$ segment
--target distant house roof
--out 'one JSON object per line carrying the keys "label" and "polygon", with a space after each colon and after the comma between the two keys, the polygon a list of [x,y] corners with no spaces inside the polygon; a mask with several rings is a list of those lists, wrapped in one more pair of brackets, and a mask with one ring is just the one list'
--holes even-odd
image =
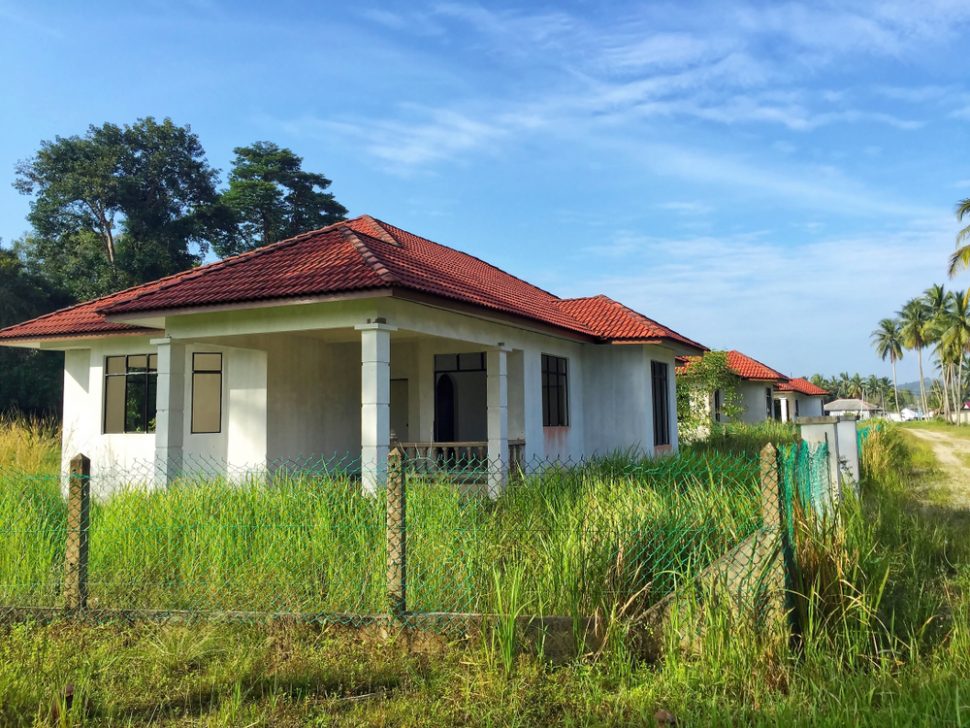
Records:
{"label": "distant house roof", "polygon": [[776,389],[780,391],[790,391],[809,396],[825,396],[829,394],[828,391],[803,378],[793,378],[785,382],[781,382],[776,385]]}
{"label": "distant house roof", "polygon": [[125,323],[113,317],[134,314],[161,314],[195,308],[302,299],[363,291],[409,291],[534,321],[601,342],[672,342],[698,352],[706,347],[604,296],[564,300],[470,255],[426,239],[365,215],[95,300],[73,306],[0,331],[0,341],[8,341],[157,331]]}
{"label": "distant house roof", "polygon": [[881,411],[882,408],[877,405],[869,403],[860,399],[850,398],[845,399],[838,399],[828,404],[824,405],[824,410],[830,412],[842,412]]}
{"label": "distant house roof", "polygon": [[[736,350],[726,352],[728,368],[736,375],[742,379],[753,381],[785,382],[789,379],[783,374],[752,358]],[[696,360],[697,356],[688,356],[686,357],[679,357],[677,361],[682,365],[676,368],[676,374],[685,374],[689,369],[692,362]]]}

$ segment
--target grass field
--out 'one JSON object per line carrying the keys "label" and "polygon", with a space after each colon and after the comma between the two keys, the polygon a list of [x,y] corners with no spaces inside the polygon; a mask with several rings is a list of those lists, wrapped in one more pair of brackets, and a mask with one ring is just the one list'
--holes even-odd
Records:
{"label": "grass field", "polygon": [[[0,724],[155,725],[651,725],[657,710],[670,711],[682,724],[959,725],[970,718],[970,611],[967,531],[956,513],[911,502],[910,483],[934,476],[926,454],[915,452],[894,428],[874,434],[866,447],[864,501],[846,503],[840,528],[825,523],[799,530],[806,626],[799,650],[765,637],[711,606],[700,653],[668,650],[661,663],[638,661],[621,633],[601,654],[577,656],[565,664],[552,664],[534,649],[506,654],[506,644],[487,634],[468,643],[451,645],[434,640],[381,639],[374,633],[311,625],[121,624],[19,624],[0,628]],[[575,574],[575,560],[558,562],[554,570],[530,572],[527,581],[549,572],[543,591],[555,594],[553,574]],[[537,557],[526,551],[517,562],[523,566]],[[592,571],[588,578],[604,579],[605,573]],[[605,494],[597,486],[583,496]],[[618,626],[636,614],[621,614]]]}

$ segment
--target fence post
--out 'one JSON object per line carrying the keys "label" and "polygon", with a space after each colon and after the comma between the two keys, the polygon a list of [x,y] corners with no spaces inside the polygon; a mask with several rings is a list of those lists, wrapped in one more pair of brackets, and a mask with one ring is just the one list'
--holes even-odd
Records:
{"label": "fence post", "polygon": [[66,608],[72,610],[83,610],[87,608],[88,586],[88,564],[91,462],[85,455],[79,454],[70,461],[67,519],[67,532],[65,556],[65,572],[64,595]]}
{"label": "fence post", "polygon": [[797,566],[793,538],[793,514],[790,506],[794,495],[789,486],[794,486],[794,473],[791,481],[787,481],[783,469],[784,465],[774,444],[768,444],[761,450],[761,471],[762,505],[765,528],[776,528],[782,559],[784,594],[784,606],[789,628],[790,642],[793,647],[798,644],[800,633],[800,620],[796,599],[796,590],[797,586],[796,573]]}
{"label": "fence post", "polygon": [[778,452],[774,445],[770,443],[764,446],[760,454],[760,473],[762,513],[765,528],[779,528],[782,524],[782,504],[781,499],[783,480],[779,472]]}
{"label": "fence post", "polygon": [[388,455],[388,468],[386,493],[387,505],[387,589],[390,611],[394,617],[403,618],[407,611],[406,586],[406,478],[404,457],[400,447],[395,447]]}

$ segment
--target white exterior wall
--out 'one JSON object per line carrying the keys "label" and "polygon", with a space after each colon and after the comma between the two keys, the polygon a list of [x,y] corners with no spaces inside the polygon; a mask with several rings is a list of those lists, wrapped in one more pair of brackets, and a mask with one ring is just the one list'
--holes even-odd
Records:
{"label": "white exterior wall", "polygon": [[[677,448],[674,353],[660,346],[595,344],[415,302],[380,298],[185,315],[167,319],[164,334],[185,345],[183,460],[187,469],[199,462],[211,471],[219,462],[250,469],[286,459],[358,458],[361,446],[361,334],[353,328],[370,320],[385,320],[391,329],[390,378],[407,380],[409,440],[431,443],[434,432],[434,354],[507,350],[507,437],[526,440],[525,458],[574,460],[618,450],[653,451],[653,438],[650,360],[668,363],[671,446]],[[93,460],[95,468],[117,467],[132,471],[155,461],[155,437],[151,434],[102,435],[103,359],[110,354],[155,353],[148,337],[117,337],[91,342],[88,348],[68,351],[65,359],[64,460],[83,450]],[[212,434],[191,434],[191,357],[193,352],[223,353],[223,431]],[[567,358],[569,426],[548,428],[542,426],[541,354]],[[757,412],[763,411],[763,387],[757,386]],[[481,401],[470,405],[486,409],[483,388]]]}
{"label": "white exterior wall", "polygon": [[671,448],[677,450],[676,389],[673,352],[657,346],[629,345],[589,347],[585,357],[584,400],[585,422],[585,455],[605,454],[617,450],[631,450],[650,455],[654,450],[653,410],[651,361],[663,362],[668,365],[668,415],[670,419]]}
{"label": "white exterior wall", "polygon": [[[264,468],[266,460],[266,352],[205,344],[185,346],[184,420],[182,442],[183,468],[186,473],[201,472],[216,475],[228,472],[219,468],[228,462],[236,469]],[[151,433],[103,434],[104,402],[104,357],[115,355],[156,353],[156,348],[147,337],[118,337],[90,343],[91,348],[66,351],[65,368],[64,418],[62,449],[62,470],[66,473],[69,460],[80,452],[91,458],[94,487],[116,487],[127,482],[150,483],[155,473],[155,434]],[[219,433],[191,434],[191,355],[195,351],[223,353],[222,427]]]}
{"label": "white exterior wall", "polygon": [[819,417],[824,415],[822,401],[822,397],[815,396],[797,395],[798,407],[798,417]]}
{"label": "white exterior wall", "polygon": [[771,388],[771,383],[759,382],[740,381],[737,385],[737,390],[742,410],[740,414],[735,420],[749,424],[757,424],[768,420],[766,390]]}

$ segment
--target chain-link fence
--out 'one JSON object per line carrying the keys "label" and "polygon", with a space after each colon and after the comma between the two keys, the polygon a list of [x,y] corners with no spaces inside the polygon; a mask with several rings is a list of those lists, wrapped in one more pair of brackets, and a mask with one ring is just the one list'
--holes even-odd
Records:
{"label": "chain-link fence", "polygon": [[43,476],[0,468],[0,615],[69,610],[92,616],[179,616],[257,619],[271,614],[354,624],[397,617],[434,615],[444,621],[505,610],[512,598],[519,614],[579,616],[634,602],[643,610],[661,602],[680,584],[728,561],[730,579],[742,579],[752,540],[779,533],[778,525],[790,515],[793,493],[808,503],[828,487],[824,452],[792,446],[777,455],[691,452],[655,459],[618,456],[581,462],[519,461],[507,468],[478,457],[438,457],[431,461],[397,453],[378,477],[388,485],[369,494],[356,459],[273,463],[264,468],[234,470],[214,461],[183,462],[184,476],[162,486],[154,467],[91,470],[78,459],[72,476]]}

